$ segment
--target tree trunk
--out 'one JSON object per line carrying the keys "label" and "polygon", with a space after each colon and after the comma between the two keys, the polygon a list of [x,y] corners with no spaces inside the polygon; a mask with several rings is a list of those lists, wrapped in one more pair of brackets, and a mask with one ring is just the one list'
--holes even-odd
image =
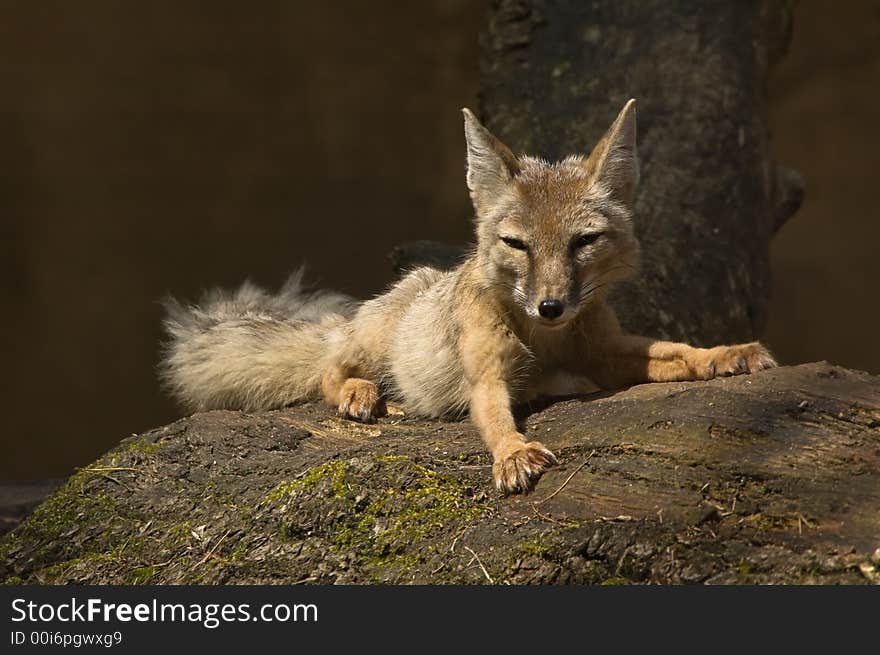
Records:
{"label": "tree trunk", "polygon": [[[803,185],[797,172],[776,167],[770,157],[766,119],[766,86],[769,69],[788,47],[792,3],[779,0],[740,2],[706,2],[702,0],[608,0],[600,3],[577,0],[493,0],[481,42],[481,103],[486,125],[516,151],[557,159],[573,153],[588,153],[629,97],[636,97],[642,177],[637,203],[637,232],[643,247],[642,273],[620,289],[614,303],[625,326],[631,331],[703,345],[749,340],[758,336],[766,320],[769,283],[769,245],[773,232],[799,208]],[[455,261],[447,247],[428,254],[423,244],[401,247],[391,256],[398,269],[423,262]]]}
{"label": "tree trunk", "polygon": [[557,402],[523,418],[528,434],[541,438],[561,459],[530,496],[502,498],[491,485],[491,461],[470,422],[426,423],[398,415],[371,427],[340,420],[325,406],[311,405],[255,415],[217,411],[197,415],[126,441],[93,465],[82,470],[0,544],[0,581],[58,583],[337,583],[387,582],[398,583],[679,583],[862,583],[879,580],[880,516],[880,378],[823,364],[813,364],[706,382],[641,385],[619,393]]}

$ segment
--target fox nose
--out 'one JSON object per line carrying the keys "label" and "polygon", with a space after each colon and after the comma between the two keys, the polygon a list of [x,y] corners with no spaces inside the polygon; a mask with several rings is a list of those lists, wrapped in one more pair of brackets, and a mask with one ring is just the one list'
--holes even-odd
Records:
{"label": "fox nose", "polygon": [[543,318],[552,320],[557,318],[562,315],[564,308],[563,302],[558,299],[545,299],[540,302],[538,309],[540,316]]}

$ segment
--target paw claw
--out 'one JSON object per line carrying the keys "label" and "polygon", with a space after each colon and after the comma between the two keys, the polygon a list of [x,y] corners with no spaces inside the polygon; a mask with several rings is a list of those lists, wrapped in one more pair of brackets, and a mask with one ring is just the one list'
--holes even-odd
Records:
{"label": "paw claw", "polygon": [[706,374],[705,379],[711,379],[717,376],[727,376],[751,373],[775,367],[776,363],[772,356],[760,343],[755,342],[747,344],[717,347],[710,351],[711,358],[705,368]]}
{"label": "paw claw", "polygon": [[341,392],[342,400],[337,408],[339,415],[346,419],[364,423],[375,423],[378,416],[384,416],[387,412],[384,400],[380,397],[378,387],[371,381],[353,378],[346,381]]}
{"label": "paw claw", "polygon": [[557,463],[556,456],[539,442],[518,443],[508,452],[497,457],[493,469],[493,474],[497,488],[506,495],[516,493],[526,493],[532,489],[545,470]]}
{"label": "paw claw", "polygon": [[710,361],[707,367],[707,379],[713,379],[716,375],[716,366],[714,361]]}

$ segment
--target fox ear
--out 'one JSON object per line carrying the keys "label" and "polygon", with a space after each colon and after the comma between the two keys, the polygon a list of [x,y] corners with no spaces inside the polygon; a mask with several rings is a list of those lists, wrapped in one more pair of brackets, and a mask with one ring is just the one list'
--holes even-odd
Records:
{"label": "fox ear", "polygon": [[511,150],[483,126],[469,109],[463,108],[465,132],[467,147],[467,183],[474,205],[478,212],[489,208],[497,197],[502,194],[519,170],[519,162]]}
{"label": "fox ear", "polygon": [[582,165],[591,173],[594,183],[599,183],[614,197],[629,205],[633,204],[639,177],[639,171],[636,146],[636,122],[635,99],[630,99],[623,108],[609,129]]}

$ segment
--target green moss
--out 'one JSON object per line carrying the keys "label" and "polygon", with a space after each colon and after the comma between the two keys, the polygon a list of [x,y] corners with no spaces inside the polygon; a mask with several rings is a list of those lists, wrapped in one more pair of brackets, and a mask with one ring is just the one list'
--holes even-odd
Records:
{"label": "green moss", "polygon": [[243,561],[246,559],[247,551],[247,546],[244,541],[240,541],[233,550],[229,557],[230,561],[234,563],[238,563]]}
{"label": "green moss", "polygon": [[39,571],[39,575],[42,579],[51,584],[55,582],[69,569],[84,561],[84,558],[75,558],[64,561],[45,567]]}
{"label": "green moss", "polygon": [[13,532],[6,535],[0,542],[0,561],[6,560],[11,552],[20,546],[20,538],[17,532]]}
{"label": "green moss", "polygon": [[[172,553],[176,553],[181,558],[189,556],[188,548],[193,538],[191,524],[187,521],[167,526],[163,535],[157,531],[153,531],[153,540],[161,545],[160,551],[154,555],[164,560],[169,558]],[[150,560],[145,558],[145,562]]]}
{"label": "green moss", "polygon": [[154,566],[135,566],[136,563],[142,562],[148,551],[148,539],[129,537],[124,542],[115,542],[96,540],[94,544],[89,540],[90,549],[79,556],[55,563],[37,570],[35,577],[41,582],[51,583],[70,582],[62,578],[74,567],[79,567],[85,576],[90,578],[102,569],[111,574],[110,579],[120,576],[117,583],[130,584],[144,584],[157,574],[158,569]]}
{"label": "green moss", "polygon": [[39,577],[46,582],[51,584],[57,582],[67,571],[76,566],[86,564],[96,568],[103,564],[108,564],[117,565],[120,561],[120,551],[118,548],[107,552],[89,552],[80,557],[70,559],[47,566],[39,570]]}
{"label": "green moss", "polygon": [[280,483],[266,495],[261,504],[274,504],[298,492],[312,489],[320,483],[327,480],[335,498],[343,497],[350,491],[345,481],[346,469],[345,463],[340,460],[333,460],[309,470],[305,476],[293,481]]}
{"label": "green moss", "polygon": [[540,535],[532,539],[520,543],[518,550],[520,556],[531,556],[543,558],[550,553],[550,547],[543,536]]}
{"label": "green moss", "polygon": [[66,483],[35,509],[31,515],[15,532],[18,538],[27,541],[37,539],[40,543],[54,540],[76,527],[79,517],[95,510],[106,512],[112,511],[113,500],[103,494],[92,496],[84,492],[85,484],[98,476],[96,472],[85,469],[75,474]]}
{"label": "green moss", "polygon": [[412,460],[406,456],[398,455],[382,454],[374,453],[373,456],[376,460],[384,464],[394,464],[404,462],[409,462]]}
{"label": "green moss", "polygon": [[25,584],[23,580],[17,576],[10,576],[4,580],[1,584],[6,585],[21,585]]}
{"label": "green moss", "polygon": [[[288,500],[297,507],[297,512],[281,522],[281,533],[286,536],[299,538],[304,531],[322,533],[336,552],[355,552],[361,564],[370,567],[415,567],[424,559],[415,550],[425,550],[423,541],[451,534],[486,511],[485,505],[472,499],[465,491],[465,485],[454,477],[440,474],[403,456],[372,454],[370,460],[332,461],[316,467],[300,479],[278,485],[264,498],[263,505],[271,510],[273,506],[286,506]],[[381,485],[366,485],[366,479],[387,481]],[[333,502],[327,503],[328,495]]]}
{"label": "green moss", "polygon": [[182,523],[169,527],[166,533],[169,541],[175,545],[177,545],[189,539],[192,529],[191,524],[187,521],[182,522]]}
{"label": "green moss", "polygon": [[613,576],[605,579],[600,584],[603,586],[622,586],[631,585],[630,581],[625,578],[617,576]]}
{"label": "green moss", "polygon": [[128,451],[145,455],[150,455],[154,454],[160,450],[163,442],[159,441],[152,442],[145,439],[135,439],[129,444],[127,449]]}
{"label": "green moss", "polygon": [[144,566],[146,567],[135,568],[129,575],[129,584],[138,585],[146,584],[156,573],[156,567],[152,566]]}
{"label": "green moss", "polygon": [[[432,570],[447,551],[452,539],[491,507],[487,500],[475,500],[466,482],[425,467],[406,457],[379,453],[327,462],[311,469],[297,479],[279,484],[267,492],[258,507],[236,507],[237,498],[219,498],[220,504],[239,514],[251,515],[253,524],[261,527],[266,519],[283,524],[282,535],[311,544],[308,557],[325,557],[351,567],[359,580],[380,582],[407,581],[420,569]],[[196,567],[189,566],[203,555],[194,545],[189,522],[169,523],[156,516],[131,516],[131,510],[111,495],[116,487],[105,479],[116,455],[123,453],[118,467],[128,466],[124,448],[74,475],[13,532],[0,542],[0,560],[19,557],[22,544],[28,547],[26,569],[6,568],[6,583],[63,583],[89,579],[121,584],[150,584],[164,579],[169,571],[154,563],[176,561],[175,576],[180,576],[180,567],[191,570],[184,582],[217,581],[219,565],[239,569],[253,564],[247,560],[252,542],[245,538]],[[151,529],[140,537],[136,528],[150,518]],[[142,444],[129,446],[143,453]]]}
{"label": "green moss", "polygon": [[505,571],[508,576],[516,573],[520,570],[524,563],[531,558],[535,558],[543,560],[550,560],[551,547],[547,542],[547,535],[537,535],[532,538],[521,541],[515,546],[511,548],[507,557]]}
{"label": "green moss", "polygon": [[111,496],[104,494],[100,494],[94,497],[94,502],[97,507],[103,510],[108,511],[112,511],[116,509],[116,501]]}
{"label": "green moss", "polygon": [[[111,564],[117,566],[127,560],[134,560],[144,546],[143,539],[129,538],[124,541],[120,537],[120,521],[126,520],[119,516],[116,502],[111,496],[100,491],[100,486],[89,486],[104,474],[99,469],[109,465],[106,458],[91,467],[79,471],[35,509],[30,516],[0,543],[0,554],[4,557],[24,544],[29,548],[28,559],[32,571],[24,582],[56,582],[72,567],[87,564],[91,569]],[[10,580],[21,579],[14,575]]]}
{"label": "green moss", "polygon": [[334,542],[339,547],[357,547],[370,563],[381,564],[400,558],[410,544],[424,539],[432,533],[462,522],[468,522],[481,514],[482,508],[465,497],[457,480],[448,476],[443,476],[423,467],[412,464],[419,476],[412,488],[401,490],[390,488],[374,497],[360,514],[356,522],[342,529],[335,535]]}

